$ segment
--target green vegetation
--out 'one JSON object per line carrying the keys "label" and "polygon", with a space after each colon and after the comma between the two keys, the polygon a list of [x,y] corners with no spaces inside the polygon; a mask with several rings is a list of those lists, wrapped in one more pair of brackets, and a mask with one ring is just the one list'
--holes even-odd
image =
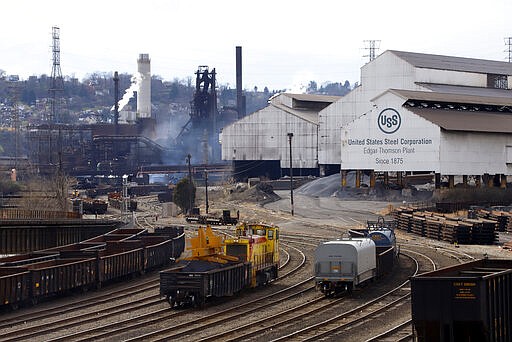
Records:
{"label": "green vegetation", "polygon": [[173,196],[173,202],[181,208],[185,212],[190,212],[195,203],[196,188],[194,183],[190,184],[189,179],[185,177],[180,180],[176,185]]}
{"label": "green vegetation", "polygon": [[13,182],[9,180],[0,180],[0,193],[3,195],[13,194],[18,192],[20,191],[20,187],[18,183]]}

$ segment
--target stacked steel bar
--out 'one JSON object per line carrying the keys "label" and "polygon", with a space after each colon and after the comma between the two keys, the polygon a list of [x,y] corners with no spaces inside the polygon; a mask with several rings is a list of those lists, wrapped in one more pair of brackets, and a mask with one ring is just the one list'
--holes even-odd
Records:
{"label": "stacked steel bar", "polygon": [[427,217],[425,223],[425,236],[429,238],[437,240],[441,240],[441,231],[443,224],[444,218],[436,216],[431,216],[433,217]]}
{"label": "stacked steel bar", "polygon": [[498,240],[497,228],[498,226],[498,221],[480,218],[474,219],[449,217],[443,214],[436,213],[425,211],[417,211],[401,207],[394,212],[394,217],[398,224],[398,229],[437,240],[443,240],[451,243],[466,244],[492,244]]}
{"label": "stacked steel bar", "polygon": [[497,230],[501,232],[512,232],[512,214],[510,211],[502,210],[501,209],[497,210],[492,208],[488,209],[484,208],[477,208],[473,210],[473,214],[475,217],[497,221]]}
{"label": "stacked steel bar", "polygon": [[425,236],[425,216],[423,212],[415,212],[412,217],[411,222],[411,232],[417,235],[424,236]]}

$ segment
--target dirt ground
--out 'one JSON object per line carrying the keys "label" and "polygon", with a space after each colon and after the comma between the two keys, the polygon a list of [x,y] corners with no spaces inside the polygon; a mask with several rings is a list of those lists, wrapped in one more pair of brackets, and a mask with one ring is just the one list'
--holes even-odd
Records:
{"label": "dirt ground", "polygon": [[[341,230],[365,226],[368,220],[376,220],[380,215],[390,219],[393,208],[422,200],[426,195],[413,196],[409,193],[403,196],[395,191],[391,191],[391,195],[380,194],[365,195],[364,189],[355,196],[347,194],[340,194],[339,177],[330,176],[314,180],[293,191],[294,207],[294,216],[291,215],[291,192],[287,190],[274,191],[269,185],[262,184],[249,188],[247,184],[241,183],[209,187],[208,191],[209,215],[222,216],[222,210],[229,209],[232,215],[239,213],[241,220],[270,222],[280,225],[283,229],[295,232],[302,232],[323,234],[328,238],[338,238]],[[512,251],[501,248],[503,243],[512,240],[512,234],[506,233],[499,233],[499,245],[490,246],[470,245],[452,246],[473,255],[482,257],[486,255],[501,258],[512,258]],[[205,214],[205,188],[198,188],[196,195],[196,204],[201,208],[201,213]],[[397,231],[397,235],[400,239],[411,240],[427,241],[428,239]],[[429,241],[445,247],[451,244],[440,241]],[[170,220],[184,222],[183,216]]]}

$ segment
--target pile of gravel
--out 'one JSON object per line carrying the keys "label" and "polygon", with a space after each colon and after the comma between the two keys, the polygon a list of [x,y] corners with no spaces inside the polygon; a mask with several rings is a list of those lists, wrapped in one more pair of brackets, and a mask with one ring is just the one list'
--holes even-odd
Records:
{"label": "pile of gravel", "polygon": [[238,200],[242,201],[259,203],[263,203],[263,204],[279,200],[281,197],[274,192],[273,188],[270,184],[264,183],[259,183],[249,188],[247,185],[240,186],[240,185],[231,190],[228,196],[229,200]]}
{"label": "pile of gravel", "polygon": [[341,176],[338,172],[338,174],[331,175],[326,177],[316,179],[309,182],[303,185],[296,190],[297,193],[300,194],[313,197],[331,197],[335,196],[338,191],[341,190]]}
{"label": "pile of gravel", "polygon": [[[373,189],[369,187],[370,180],[368,175],[363,175],[360,188],[350,187],[348,186],[344,188],[341,187],[341,174],[335,174],[329,176],[316,179],[298,188],[296,192],[302,195],[314,197],[335,197],[348,200],[366,200],[389,201],[424,201],[429,199],[433,196],[431,191],[419,191],[414,187],[402,189],[386,187],[381,183],[377,183]],[[349,172],[347,175],[347,184],[355,184],[355,172]]]}

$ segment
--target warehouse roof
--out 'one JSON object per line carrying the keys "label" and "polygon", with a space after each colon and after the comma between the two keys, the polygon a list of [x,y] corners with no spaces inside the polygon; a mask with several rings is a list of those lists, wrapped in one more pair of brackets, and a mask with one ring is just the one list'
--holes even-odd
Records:
{"label": "warehouse roof", "polygon": [[302,119],[318,125],[318,111],[313,110],[297,109],[291,108],[285,105],[277,103],[273,103],[269,105],[271,105],[288,113],[296,116]]}
{"label": "warehouse roof", "polygon": [[[492,94],[496,96],[475,95],[443,92],[417,91],[395,89],[391,89],[385,92],[390,92],[407,100],[408,99],[431,101],[447,102],[456,103],[477,104],[505,106],[512,106],[512,92],[508,90],[508,97],[504,96],[497,96],[497,92]],[[486,94],[483,90],[481,94]]]}
{"label": "warehouse roof", "polygon": [[412,112],[437,125],[446,130],[453,131],[466,131],[492,133],[512,133],[512,114],[507,114],[495,112],[483,112],[461,111],[418,108],[407,108]]}
{"label": "warehouse roof", "polygon": [[283,95],[287,96],[294,99],[301,101],[318,102],[322,102],[331,103],[335,102],[341,98],[342,96],[323,95],[311,94],[299,94],[283,93]]}
{"label": "warehouse roof", "polygon": [[469,95],[483,96],[496,97],[512,97],[512,90],[495,88],[488,88],[468,86],[441,84],[418,82],[415,83],[430,90],[434,92],[443,93],[449,93]]}
{"label": "warehouse roof", "polygon": [[489,60],[478,59],[458,57],[439,55],[408,52],[392,50],[387,50],[407,62],[416,67],[467,72],[504,75],[512,75],[512,63]]}
{"label": "warehouse roof", "polygon": [[302,119],[318,125],[318,114],[320,111],[341,98],[341,96],[334,96],[310,94],[302,94],[280,93],[273,96],[269,99],[269,105],[273,106],[288,113],[296,116]]}

